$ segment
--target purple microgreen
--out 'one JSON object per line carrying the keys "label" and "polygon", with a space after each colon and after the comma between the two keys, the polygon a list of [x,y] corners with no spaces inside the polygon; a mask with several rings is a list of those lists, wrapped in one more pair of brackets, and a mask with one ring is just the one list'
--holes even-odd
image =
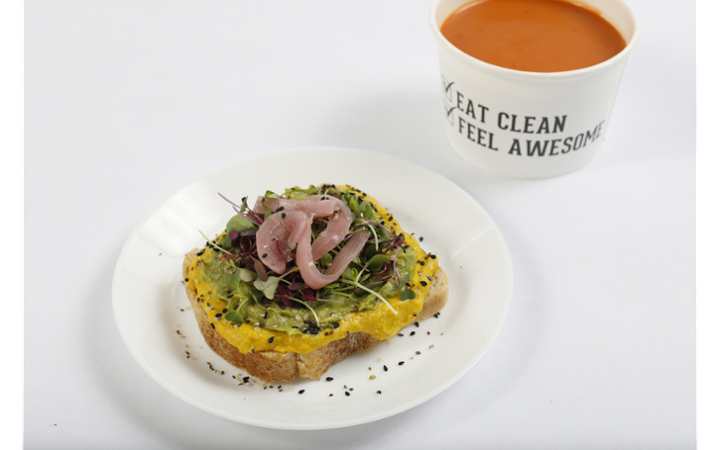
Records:
{"label": "purple microgreen", "polygon": [[306,288],[301,291],[301,292],[304,297],[308,300],[311,301],[315,301],[316,299],[315,295],[313,295],[312,290],[311,292],[310,288]]}
{"label": "purple microgreen", "polygon": [[[238,205],[230,200],[222,194],[218,192],[218,195],[226,201],[232,205],[238,208],[242,209],[243,207],[244,206]],[[246,197],[243,198],[243,204],[246,198]]]}
{"label": "purple microgreen", "polygon": [[258,260],[253,258],[255,271],[258,275],[261,280],[261,281],[265,282],[268,280],[268,276],[264,266],[261,261]]}
{"label": "purple microgreen", "polygon": [[287,286],[288,289],[292,291],[297,291],[304,288],[306,286],[305,283],[299,282],[294,282]]}
{"label": "purple microgreen", "polygon": [[233,230],[228,232],[228,234],[231,240],[235,240],[236,239],[240,236],[240,232],[235,230]]}
{"label": "purple microgreen", "polygon": [[234,209],[237,214],[241,215],[246,218],[252,223],[256,226],[258,226],[262,225],[263,221],[258,217],[254,214],[248,213],[243,212],[242,210],[235,207],[234,208]]}

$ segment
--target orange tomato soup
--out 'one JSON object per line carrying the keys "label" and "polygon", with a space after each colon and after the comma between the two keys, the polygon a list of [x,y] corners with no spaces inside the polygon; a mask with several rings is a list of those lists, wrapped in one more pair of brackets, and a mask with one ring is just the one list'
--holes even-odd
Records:
{"label": "orange tomato soup", "polygon": [[491,64],[517,70],[535,72],[558,72],[585,68],[607,60],[625,48],[626,42],[617,30],[595,12],[562,0],[481,0],[464,6],[453,13],[442,25],[441,32],[454,46],[471,56]]}

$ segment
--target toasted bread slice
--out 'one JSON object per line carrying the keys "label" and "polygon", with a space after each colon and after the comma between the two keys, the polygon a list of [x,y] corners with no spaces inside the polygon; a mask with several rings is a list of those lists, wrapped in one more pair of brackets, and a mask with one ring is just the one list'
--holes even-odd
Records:
{"label": "toasted bread slice", "polygon": [[[318,379],[334,364],[355,353],[370,347],[381,341],[368,334],[361,332],[355,332],[306,354],[292,352],[284,353],[273,351],[265,351],[245,354],[241,352],[214,329],[204,308],[204,303],[196,301],[198,293],[186,283],[187,294],[202,334],[207,344],[220,356],[234,366],[245,371],[250,375],[266,382],[283,381],[292,381],[298,375],[303,378]],[[439,312],[448,301],[449,281],[446,273],[440,267],[432,278],[431,285],[416,320],[422,320]],[[200,249],[194,249],[186,255],[183,264],[183,278],[189,278],[191,262]]]}

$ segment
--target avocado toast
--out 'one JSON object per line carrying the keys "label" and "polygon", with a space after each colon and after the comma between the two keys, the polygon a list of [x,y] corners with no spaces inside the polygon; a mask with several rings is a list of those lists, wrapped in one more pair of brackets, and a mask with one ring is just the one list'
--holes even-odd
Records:
{"label": "avocado toast", "polygon": [[264,381],[290,381],[296,377],[317,379],[333,364],[356,352],[395,335],[402,327],[437,313],[447,303],[449,286],[447,275],[438,265],[436,256],[425,252],[420,246],[374,198],[350,186],[322,185],[287,189],[281,196],[267,191],[250,209],[246,198],[236,204],[231,202],[237,214],[231,218],[223,232],[207,242],[203,249],[195,249],[186,255],[182,268],[188,296],[204,339],[214,351],[233,365]]}

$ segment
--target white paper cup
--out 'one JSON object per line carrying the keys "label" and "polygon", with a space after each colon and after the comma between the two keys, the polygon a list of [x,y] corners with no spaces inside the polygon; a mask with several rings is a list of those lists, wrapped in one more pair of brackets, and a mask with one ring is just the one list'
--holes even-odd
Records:
{"label": "white paper cup", "polygon": [[484,170],[505,176],[519,178],[542,178],[558,176],[574,171],[588,163],[600,149],[602,144],[627,58],[638,41],[639,35],[637,21],[628,6],[621,0],[586,0],[582,5],[600,12],[602,17],[617,29],[628,44],[621,52],[604,62],[582,69],[562,72],[544,73],[513,70],[483,62],[457,49],[441,34],[440,27],[453,12],[471,1],[465,0],[434,0],[430,12],[431,29],[438,42],[443,99],[442,114],[447,137],[455,151],[472,164]]}

